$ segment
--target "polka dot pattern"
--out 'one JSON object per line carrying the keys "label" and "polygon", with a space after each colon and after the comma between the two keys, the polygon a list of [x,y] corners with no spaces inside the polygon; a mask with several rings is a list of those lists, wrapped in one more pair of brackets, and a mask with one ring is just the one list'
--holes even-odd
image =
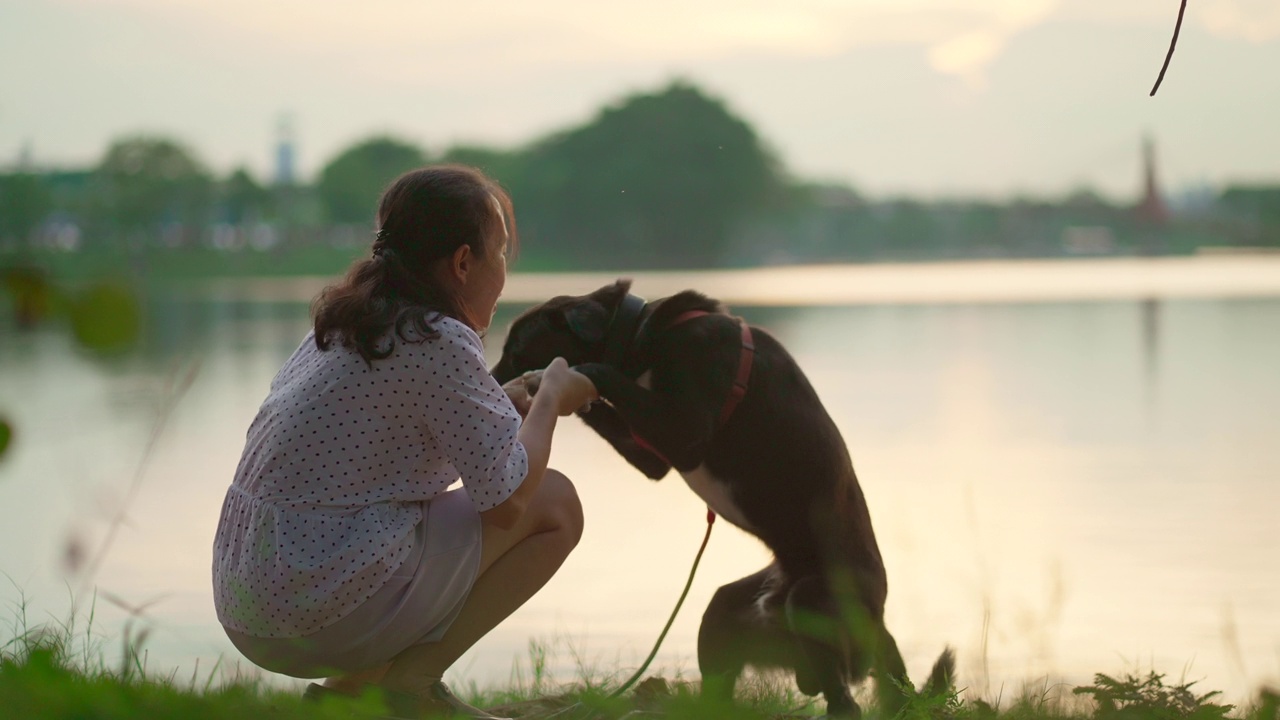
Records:
{"label": "polka dot pattern", "polygon": [[322,353],[309,333],[273,380],[270,391],[250,427],[240,464],[224,502],[214,544],[213,573],[215,607],[223,626],[262,638],[302,637],[337,621],[378,591],[409,554],[414,526],[423,519],[422,503],[442,493],[459,478],[477,511],[492,508],[507,499],[528,473],[527,453],[517,439],[520,415],[485,365],[481,340],[470,327],[440,315],[432,321],[437,337],[396,342],[391,356],[368,365],[356,351],[336,343]]}

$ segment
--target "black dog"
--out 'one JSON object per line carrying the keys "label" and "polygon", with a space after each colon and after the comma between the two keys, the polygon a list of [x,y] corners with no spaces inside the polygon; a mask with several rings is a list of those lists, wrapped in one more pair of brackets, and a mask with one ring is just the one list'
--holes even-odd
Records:
{"label": "black dog", "polygon": [[[705,693],[727,699],[745,666],[789,668],[805,695],[824,694],[831,715],[859,715],[848,685],[875,672],[880,707],[891,717],[912,692],[897,645],[883,622],[888,583],[867,507],[842,436],[796,362],[770,334],[728,315],[718,302],[690,290],[649,304],[629,294],[630,281],[621,280],[586,296],[556,297],[522,314],[513,323],[493,374],[503,384],[560,356],[593,381],[602,399],[579,416],[633,465],[655,481],[674,467],[717,514],[763,541],[773,552],[776,560],[760,572],[719,588],[704,614],[698,638],[698,660]],[[937,690],[949,686],[955,663],[948,649],[937,661],[927,688]]]}

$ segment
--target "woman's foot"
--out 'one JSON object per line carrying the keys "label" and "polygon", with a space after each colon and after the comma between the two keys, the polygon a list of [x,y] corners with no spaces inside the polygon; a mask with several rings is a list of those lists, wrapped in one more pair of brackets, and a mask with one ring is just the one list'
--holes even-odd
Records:
{"label": "woman's foot", "polygon": [[441,681],[436,681],[430,688],[426,696],[403,696],[416,700],[419,713],[431,717],[462,718],[474,718],[478,720],[511,720],[506,718],[500,718],[483,710],[470,705],[459,698]]}
{"label": "woman's foot", "polygon": [[[382,689],[385,701],[392,714],[380,720],[417,720],[429,718],[457,718],[461,720],[511,720],[493,715],[483,710],[470,705],[460,699],[441,681],[435,681],[422,696],[398,691]],[[303,694],[305,699],[319,701],[326,697],[355,697],[352,694],[313,683],[308,686]]]}

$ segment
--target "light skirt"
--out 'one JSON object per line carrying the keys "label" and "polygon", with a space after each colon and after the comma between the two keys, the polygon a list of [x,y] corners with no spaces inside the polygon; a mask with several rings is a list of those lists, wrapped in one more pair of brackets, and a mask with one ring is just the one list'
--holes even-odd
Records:
{"label": "light skirt", "polygon": [[412,550],[402,565],[372,597],[346,616],[312,634],[297,638],[256,638],[224,627],[233,644],[249,661],[269,671],[300,678],[328,677],[362,671],[383,665],[409,647],[440,640],[460,612],[477,577],[481,552],[481,527],[479,515],[463,489],[457,488],[424,503],[423,521],[416,526]]}

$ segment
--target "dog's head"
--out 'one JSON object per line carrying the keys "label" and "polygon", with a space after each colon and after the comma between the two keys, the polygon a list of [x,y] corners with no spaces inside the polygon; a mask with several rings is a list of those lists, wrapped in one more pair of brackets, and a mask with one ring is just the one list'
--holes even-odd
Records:
{"label": "dog's head", "polygon": [[556,357],[563,357],[570,366],[601,360],[609,325],[617,309],[629,292],[632,282],[628,279],[621,279],[584,296],[557,296],[522,313],[510,326],[500,359],[491,372],[500,383],[506,383],[527,371],[543,369]]}

